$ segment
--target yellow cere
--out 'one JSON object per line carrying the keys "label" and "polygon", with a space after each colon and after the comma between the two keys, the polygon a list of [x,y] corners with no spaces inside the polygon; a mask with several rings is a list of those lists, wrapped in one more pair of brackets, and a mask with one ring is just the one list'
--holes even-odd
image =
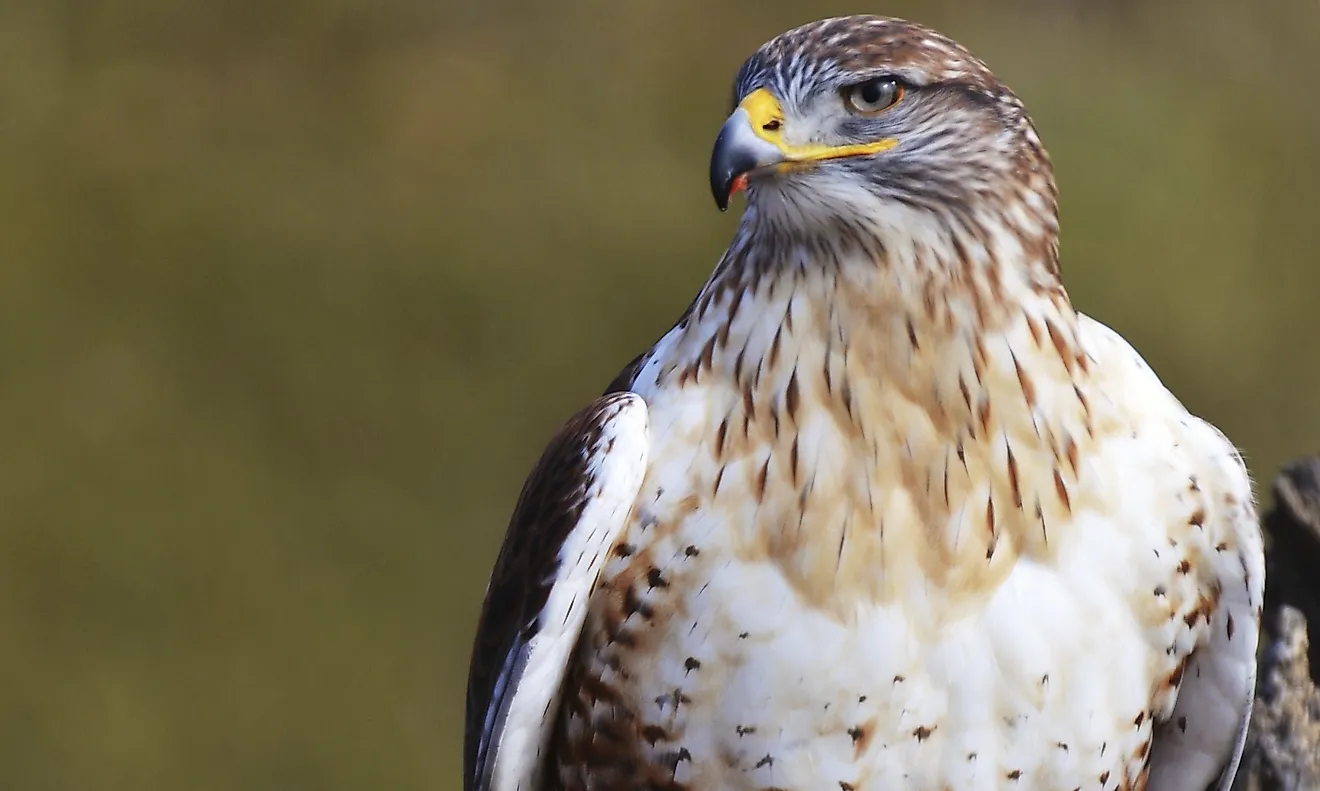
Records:
{"label": "yellow cere", "polygon": [[868,143],[839,146],[828,146],[817,144],[793,146],[786,144],[783,140],[784,117],[778,101],[767,89],[759,88],[747,95],[738,106],[748,114],[754,134],[778,147],[789,162],[804,162],[877,153],[894,148],[899,142],[893,138],[885,138]]}

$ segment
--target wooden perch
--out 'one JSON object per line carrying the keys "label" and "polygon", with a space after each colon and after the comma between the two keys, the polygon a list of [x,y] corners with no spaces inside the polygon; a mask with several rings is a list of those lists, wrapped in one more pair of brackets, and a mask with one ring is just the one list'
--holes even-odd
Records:
{"label": "wooden perch", "polygon": [[1309,457],[1287,464],[1274,481],[1275,507],[1264,519],[1267,536],[1267,578],[1259,679],[1246,755],[1234,787],[1235,791],[1320,791],[1320,695],[1316,683],[1320,666],[1320,645],[1309,641],[1308,624],[1320,624],[1320,500],[1320,457]]}

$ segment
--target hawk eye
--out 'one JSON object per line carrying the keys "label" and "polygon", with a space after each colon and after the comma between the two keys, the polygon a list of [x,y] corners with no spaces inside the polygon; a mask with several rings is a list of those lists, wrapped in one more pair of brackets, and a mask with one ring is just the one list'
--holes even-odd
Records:
{"label": "hawk eye", "polygon": [[901,83],[891,77],[879,77],[847,87],[844,92],[845,100],[850,110],[863,115],[874,115],[896,104],[904,96],[904,89]]}

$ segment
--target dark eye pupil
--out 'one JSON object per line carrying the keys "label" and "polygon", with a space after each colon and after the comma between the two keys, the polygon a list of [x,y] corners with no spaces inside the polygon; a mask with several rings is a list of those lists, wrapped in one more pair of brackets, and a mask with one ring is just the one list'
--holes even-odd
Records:
{"label": "dark eye pupil", "polygon": [[864,102],[868,104],[877,104],[889,96],[892,84],[889,80],[874,80],[866,83],[862,86],[861,92],[861,96]]}

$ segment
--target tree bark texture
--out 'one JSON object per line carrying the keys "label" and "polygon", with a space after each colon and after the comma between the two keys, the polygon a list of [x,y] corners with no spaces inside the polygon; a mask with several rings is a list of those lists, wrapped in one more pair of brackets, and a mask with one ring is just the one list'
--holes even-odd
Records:
{"label": "tree bark texture", "polygon": [[1234,791],[1320,791],[1320,693],[1317,689],[1320,667],[1320,645],[1309,640],[1309,624],[1320,625],[1320,456],[1300,459],[1286,465],[1274,481],[1274,507],[1264,518],[1267,546],[1267,577],[1257,694],[1245,755],[1234,786]]}

